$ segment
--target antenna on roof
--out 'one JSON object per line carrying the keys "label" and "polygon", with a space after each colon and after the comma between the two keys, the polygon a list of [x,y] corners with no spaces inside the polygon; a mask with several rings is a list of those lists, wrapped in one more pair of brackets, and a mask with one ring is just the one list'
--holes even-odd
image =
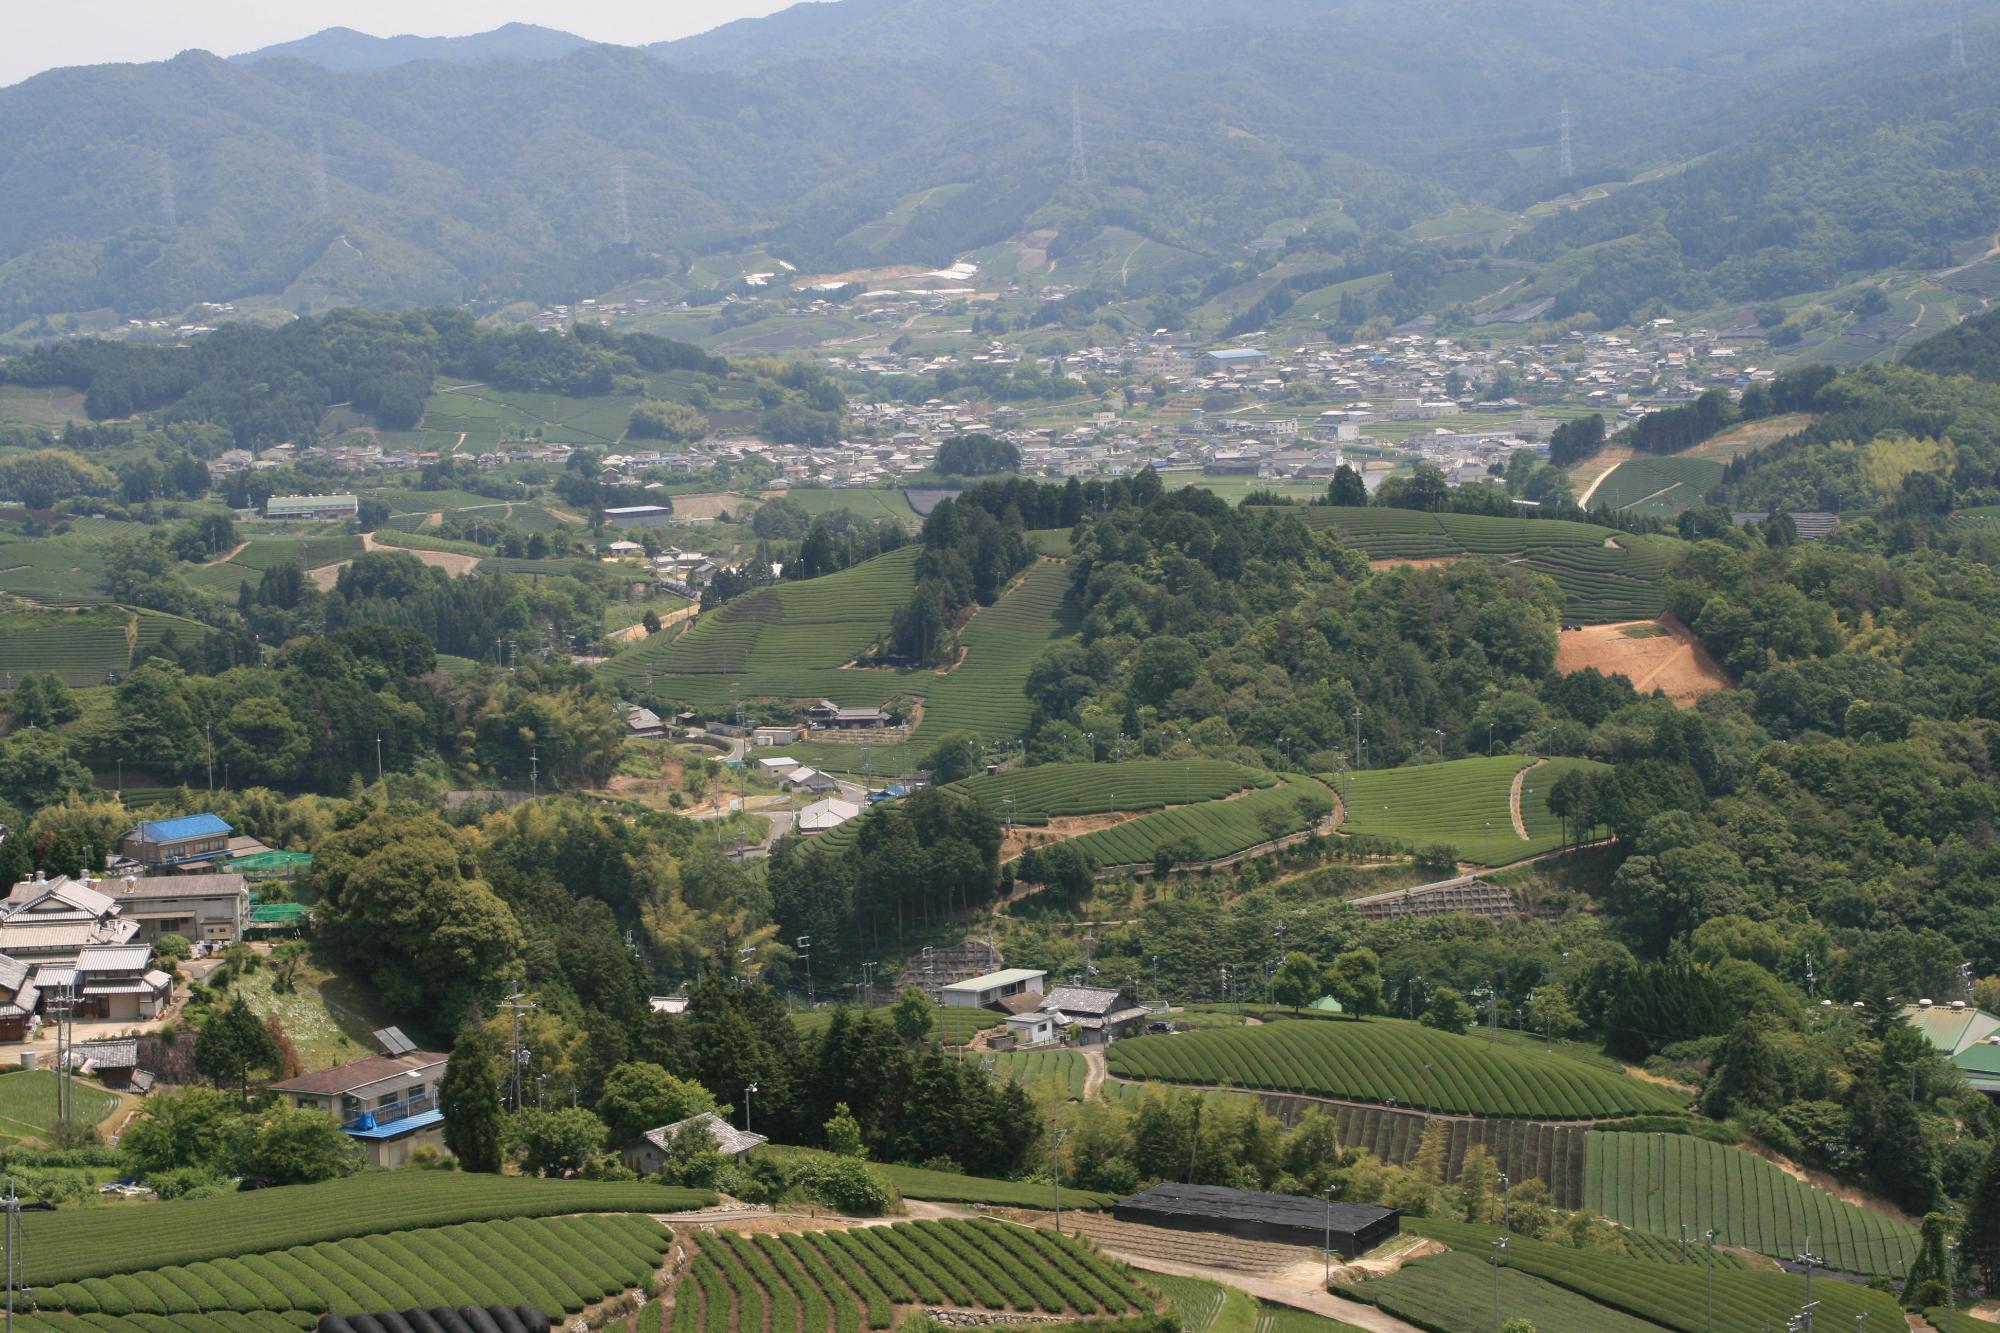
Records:
{"label": "antenna on roof", "polygon": [[374,1031],[372,1035],[387,1055],[395,1056],[411,1052],[416,1049],[415,1043],[404,1034],[399,1027],[391,1026]]}

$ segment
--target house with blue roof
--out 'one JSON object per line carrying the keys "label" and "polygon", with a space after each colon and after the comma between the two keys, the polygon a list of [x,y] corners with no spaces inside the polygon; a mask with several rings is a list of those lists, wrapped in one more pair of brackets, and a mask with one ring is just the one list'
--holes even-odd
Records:
{"label": "house with blue roof", "polygon": [[342,1131],[359,1144],[369,1167],[404,1167],[418,1148],[430,1147],[442,1152],[444,1115],[438,1104],[437,1092],[449,1055],[412,1050],[394,1054],[372,1056],[270,1085],[270,1090],[294,1108],[320,1111],[338,1118]]}
{"label": "house with blue roof", "polygon": [[215,859],[226,855],[233,827],[213,813],[203,813],[174,818],[143,822],[120,837],[118,852],[129,860],[150,866],[170,866]]}

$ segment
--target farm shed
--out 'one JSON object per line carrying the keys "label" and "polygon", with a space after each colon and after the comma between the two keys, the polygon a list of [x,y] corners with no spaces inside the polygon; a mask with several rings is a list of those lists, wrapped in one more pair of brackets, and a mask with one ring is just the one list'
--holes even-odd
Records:
{"label": "farm shed", "polygon": [[1255,1192],[1217,1186],[1164,1183],[1114,1204],[1113,1217],[1121,1222],[1183,1230],[1212,1232],[1250,1240],[1315,1247],[1327,1244],[1348,1258],[1356,1258],[1398,1234],[1400,1213],[1397,1209],[1327,1201],[1319,1198]]}

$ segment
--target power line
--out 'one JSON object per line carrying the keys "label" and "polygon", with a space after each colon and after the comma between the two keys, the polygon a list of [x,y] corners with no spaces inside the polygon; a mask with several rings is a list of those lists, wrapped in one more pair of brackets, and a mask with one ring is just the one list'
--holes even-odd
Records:
{"label": "power line", "polygon": [[1070,183],[1087,186],[1089,180],[1085,150],[1082,108],[1079,85],[1072,83],[1072,143],[1068,171]]}

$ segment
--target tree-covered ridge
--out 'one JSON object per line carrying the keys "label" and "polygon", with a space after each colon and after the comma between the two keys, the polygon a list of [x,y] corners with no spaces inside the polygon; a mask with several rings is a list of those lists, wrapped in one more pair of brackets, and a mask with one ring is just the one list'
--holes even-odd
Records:
{"label": "tree-covered ridge", "polygon": [[1554,315],[1590,312],[1611,323],[1660,305],[1699,307],[1723,300],[1751,300],[1836,286],[1856,274],[1897,266],[1942,267],[1950,262],[1950,244],[1983,232],[2000,197],[2000,80],[1976,73],[1942,84],[1932,72],[1884,78],[1856,71],[1863,81],[1830,104],[1800,112],[1657,181],[1634,186],[1588,207],[1558,211],[1512,242],[1507,251],[1517,257],[1561,263]]}
{"label": "tree-covered ridge", "polygon": [[[1456,3],[1447,18],[1372,4],[1305,6],[1289,0],[1244,0],[1189,16],[1131,3],[1088,13],[1049,3],[1032,22],[990,4],[958,12],[877,3],[768,21],[645,52],[597,45],[536,61],[423,61],[371,69],[332,69],[285,58],[234,64],[194,51],[162,64],[59,70],[0,93],[0,132],[13,147],[0,178],[16,205],[0,223],[0,326],[97,308],[162,315],[258,293],[302,313],[348,304],[565,301],[642,277],[680,288],[706,286],[698,261],[715,248],[763,244],[826,271],[885,261],[939,263],[1037,226],[1059,227],[1073,246],[1116,226],[1217,262],[1313,201],[1339,201],[1333,229],[1401,227],[1467,192],[1526,200],[1557,188],[1550,156],[1559,85],[1582,108],[1609,108],[1586,141],[1600,180],[1690,147],[1690,114],[1700,146],[1783,105],[1823,99],[1826,68],[1908,41],[1913,3],[1825,5],[1805,32],[1773,6],[1643,4],[1615,35],[1589,7],[1539,0],[1521,14]],[[1084,84],[1091,182],[1067,186],[1068,121],[1049,94],[1074,80]],[[885,244],[862,231],[907,196],[946,184],[963,186],[924,205]],[[611,204],[622,171],[625,208]]]}
{"label": "tree-covered ridge", "polygon": [[[390,429],[407,429],[420,419],[437,376],[447,374],[517,389],[578,395],[637,390],[644,375],[673,369],[728,375],[730,364],[689,345],[648,334],[617,334],[581,323],[560,337],[525,328],[505,331],[482,327],[463,309],[438,308],[391,315],[350,309],[269,328],[236,322],[183,345],[145,346],[79,338],[55,342],[0,363],[0,381],[42,387],[60,385],[84,393],[86,410],[96,421],[158,411],[166,420],[225,424],[242,448],[315,437],[326,408],[348,402]],[[838,390],[824,406],[824,410],[839,410]]]}

